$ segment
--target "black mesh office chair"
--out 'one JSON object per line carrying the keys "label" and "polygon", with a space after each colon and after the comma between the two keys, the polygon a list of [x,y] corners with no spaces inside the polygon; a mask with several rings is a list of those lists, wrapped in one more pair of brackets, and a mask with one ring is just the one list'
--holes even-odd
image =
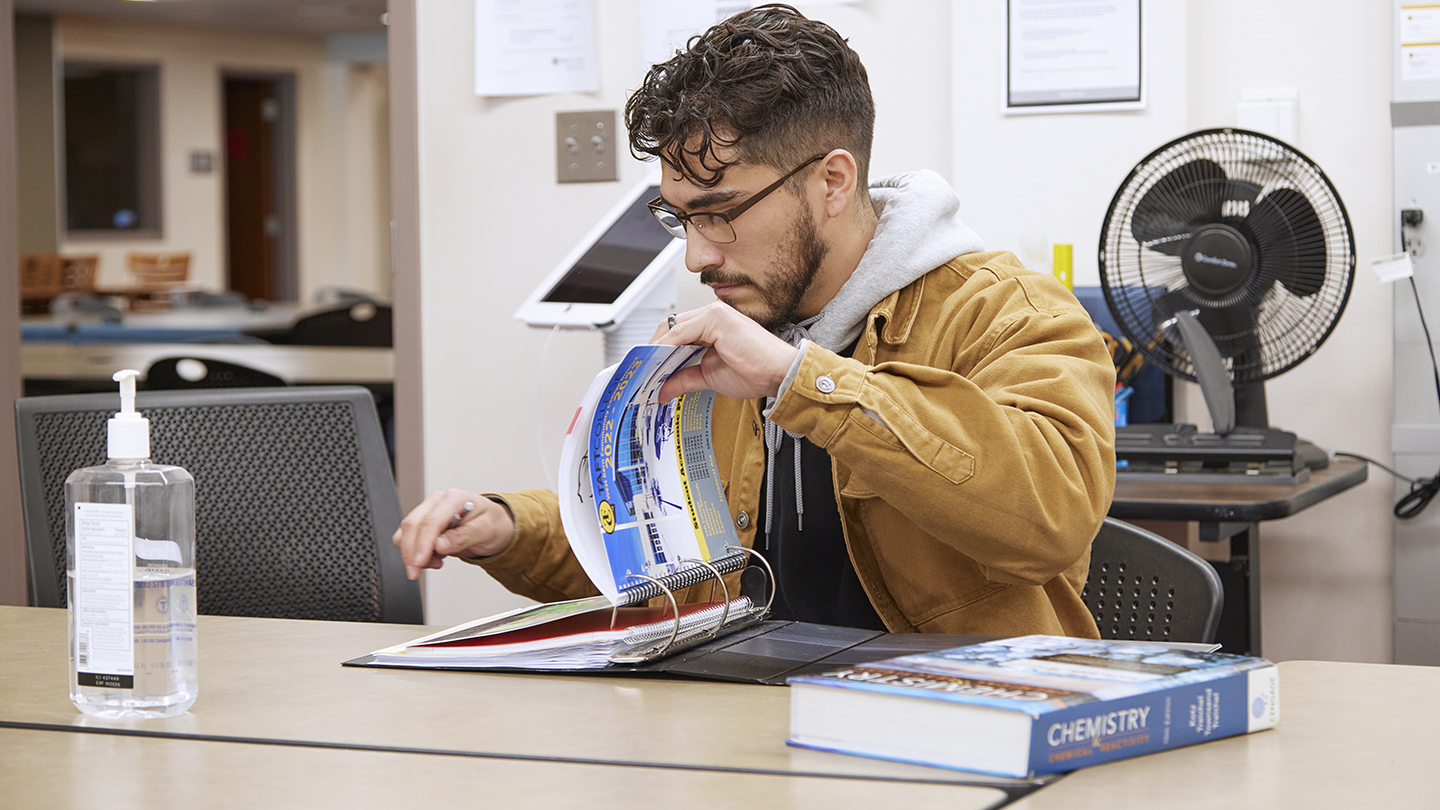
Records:
{"label": "black mesh office chair", "polygon": [[248,366],[211,359],[186,356],[162,358],[153,362],[145,373],[144,388],[148,390],[178,390],[204,388],[280,387],[288,385],[282,378]]}
{"label": "black mesh office chair", "polygon": [[[364,388],[335,386],[139,392],[135,406],[151,421],[153,460],[185,467],[196,479],[197,583],[200,612],[210,614],[328,620],[421,623],[422,609],[418,584],[405,578],[403,563],[390,538],[402,515],[373,401]],[[119,407],[118,393],[20,398],[15,405],[32,602],[57,608],[66,605],[64,480],[73,469],[105,462],[107,420]]]}
{"label": "black mesh office chair", "polygon": [[1144,529],[1112,518],[1106,518],[1092,545],[1089,573],[1082,598],[1095,617],[1102,638],[1213,643],[1223,604],[1223,590],[1219,577],[1208,562],[1183,547]]}

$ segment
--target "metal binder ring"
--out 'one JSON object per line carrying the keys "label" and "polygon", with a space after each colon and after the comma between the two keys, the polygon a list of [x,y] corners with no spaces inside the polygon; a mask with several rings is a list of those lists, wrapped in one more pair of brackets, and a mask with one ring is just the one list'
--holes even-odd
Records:
{"label": "metal binder ring", "polygon": [[728,550],[732,549],[744,552],[758,559],[766,570],[771,586],[764,613],[768,614],[777,589],[777,582],[773,573],[773,570],[765,557],[752,549],[741,546],[727,545],[724,547]]}
{"label": "metal binder ring", "polygon": [[678,560],[683,563],[693,563],[703,566],[711,571],[715,580],[719,582],[724,596],[723,609],[719,622],[709,631],[709,635],[713,637],[718,635],[728,619],[728,613],[730,605],[730,600],[728,588],[718,570],[710,563],[697,559],[682,559]]}
{"label": "metal binder ring", "polygon": [[674,643],[679,634],[681,619],[677,603],[670,588],[658,579],[642,574],[631,573],[629,577],[646,580],[655,584],[663,590],[675,615],[674,625],[670,636],[665,645],[654,652],[647,655],[648,658],[664,654]]}

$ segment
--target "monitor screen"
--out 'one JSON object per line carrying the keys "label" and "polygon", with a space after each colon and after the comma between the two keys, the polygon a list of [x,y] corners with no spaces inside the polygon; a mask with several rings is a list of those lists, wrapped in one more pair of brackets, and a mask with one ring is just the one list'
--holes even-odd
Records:
{"label": "monitor screen", "polygon": [[648,201],[659,195],[659,184],[647,187],[630,205],[541,300],[553,303],[611,304],[615,301],[674,239],[656,220],[647,207]]}

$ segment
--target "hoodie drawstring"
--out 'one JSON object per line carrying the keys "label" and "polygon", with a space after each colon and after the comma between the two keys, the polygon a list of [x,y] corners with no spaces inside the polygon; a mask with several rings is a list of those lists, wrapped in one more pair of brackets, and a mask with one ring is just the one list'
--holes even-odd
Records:
{"label": "hoodie drawstring", "polygon": [[[791,438],[794,451],[794,473],[795,505],[797,517],[797,530],[803,530],[803,517],[804,507],[802,481],[802,461],[800,441],[803,435],[785,430],[768,419],[768,414],[775,405],[776,398],[768,397],[764,411],[764,437],[766,448],[766,480],[764,533],[768,550],[770,531],[773,520],[773,504],[775,460],[782,446],[782,434]],[[804,340],[809,339],[808,327],[818,321],[821,316],[816,315],[797,324],[790,324],[781,328],[777,335],[791,345],[798,345]]]}

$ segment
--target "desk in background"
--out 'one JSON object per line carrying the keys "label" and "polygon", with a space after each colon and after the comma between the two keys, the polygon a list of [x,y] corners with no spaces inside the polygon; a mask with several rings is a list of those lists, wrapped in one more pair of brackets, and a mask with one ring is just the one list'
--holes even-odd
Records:
{"label": "desk in background", "polygon": [[117,369],[134,368],[143,372],[155,361],[167,357],[182,356],[219,360],[249,366],[275,375],[292,384],[339,384],[392,385],[394,377],[392,349],[368,347],[319,347],[254,344],[66,343],[27,343],[22,345],[22,374],[26,382],[26,395],[35,395],[31,388],[45,385],[77,391],[109,391],[115,387],[111,377]]}
{"label": "desk in background", "polygon": [[1366,463],[1340,458],[1323,470],[1312,471],[1308,481],[1298,485],[1246,484],[1242,475],[1212,483],[1177,483],[1129,480],[1119,474],[1109,515],[1122,520],[1198,521],[1201,542],[1230,541],[1230,563],[1214,563],[1225,587],[1225,603],[1217,638],[1226,652],[1262,655],[1261,624],[1259,522],[1288,517],[1364,482],[1368,475]]}
{"label": "desk in background", "polygon": [[203,308],[198,307],[151,313],[125,313],[119,323],[106,323],[95,317],[27,317],[21,321],[22,343],[148,343],[239,342],[251,334],[278,332],[288,329],[305,311],[297,304],[271,304],[262,309],[238,306]]}

